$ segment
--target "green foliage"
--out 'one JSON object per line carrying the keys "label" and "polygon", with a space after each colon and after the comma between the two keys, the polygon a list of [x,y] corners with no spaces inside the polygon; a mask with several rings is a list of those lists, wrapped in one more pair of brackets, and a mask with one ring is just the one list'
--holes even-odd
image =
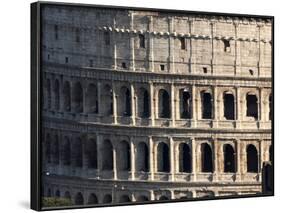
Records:
{"label": "green foliage", "polygon": [[50,207],[67,206],[72,205],[72,201],[70,199],[64,198],[48,197],[43,197],[42,199],[42,203],[43,207]]}

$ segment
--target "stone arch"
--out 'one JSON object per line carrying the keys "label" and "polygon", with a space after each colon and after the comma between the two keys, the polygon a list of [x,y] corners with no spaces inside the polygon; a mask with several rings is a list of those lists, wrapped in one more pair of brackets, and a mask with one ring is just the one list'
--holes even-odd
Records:
{"label": "stone arch", "polygon": [[201,103],[202,115],[202,119],[212,119],[213,115],[213,105],[212,101],[213,103],[212,94],[210,92],[206,91],[202,91],[201,94]]}
{"label": "stone arch", "polygon": [[226,92],[223,94],[223,98],[224,114],[224,118],[227,120],[235,120],[235,106],[234,95],[230,92]]}
{"label": "stone arch", "polygon": [[105,204],[112,203],[112,196],[110,194],[106,194],[103,199],[103,203]]}
{"label": "stone arch", "polygon": [[179,172],[183,172],[190,173],[191,171],[192,166],[191,157],[191,150],[188,144],[184,143],[180,143],[178,148],[179,150]]}
{"label": "stone arch", "polygon": [[137,196],[136,201],[138,202],[142,202],[149,201],[149,198],[148,197],[144,195],[139,195],[141,196]]}
{"label": "stone arch", "polygon": [[52,105],[51,100],[52,100],[51,93],[51,83],[50,79],[47,79],[46,82],[46,94],[47,92],[46,97],[46,99],[47,103],[46,101],[47,109],[51,109],[51,103]]}
{"label": "stone arch", "polygon": [[132,115],[131,108],[131,93],[130,89],[125,86],[123,86],[122,88],[121,86],[120,92],[120,96],[119,101],[120,101],[118,105],[120,108],[119,112],[120,116],[130,116]]}
{"label": "stone arch", "polygon": [[83,167],[83,148],[82,141],[80,137],[79,138],[78,136],[74,142],[72,150],[73,156],[72,155],[74,162],[74,166],[77,167],[81,167],[79,168]]}
{"label": "stone arch", "polygon": [[150,115],[150,106],[149,95],[148,91],[144,88],[140,88],[138,95],[138,116],[142,118],[148,118]]}
{"label": "stone arch", "polygon": [[63,87],[63,107],[64,111],[69,112],[71,111],[71,90],[70,83],[67,81],[65,81]]}
{"label": "stone arch", "polygon": [[148,172],[149,168],[149,153],[147,144],[145,142],[141,142],[137,144],[136,149],[136,156],[138,160],[136,162],[136,170],[139,171]]}
{"label": "stone arch", "polygon": [[201,168],[202,172],[213,172],[213,155],[211,146],[207,143],[202,143],[201,146]]}
{"label": "stone arch", "polygon": [[257,173],[258,171],[258,153],[256,148],[253,144],[249,144],[247,147],[247,151],[246,149],[247,155],[247,172],[253,173]]}
{"label": "stone arch", "polygon": [[78,113],[82,113],[83,111],[83,90],[82,86],[80,82],[76,82],[73,87],[72,96],[73,98],[72,103],[73,101],[73,108],[74,112]]}
{"label": "stone arch", "polygon": [[84,203],[84,198],[81,192],[78,192],[75,196],[75,205],[83,205]]}
{"label": "stone arch", "polygon": [[62,157],[63,165],[71,165],[71,148],[70,139],[66,136],[65,135],[63,144]]}
{"label": "stone arch", "polygon": [[95,193],[91,193],[89,196],[88,200],[88,204],[98,204],[98,198]]}
{"label": "stone arch", "polygon": [[46,135],[45,145],[46,143],[45,148],[45,153],[46,161],[47,163],[51,163],[51,137],[49,133]]}
{"label": "stone arch", "polygon": [[129,141],[128,143],[125,139],[118,144],[118,150],[119,152],[118,157],[119,161],[118,164],[118,168],[122,171],[129,171],[131,168],[131,158],[130,160],[131,155],[130,150],[131,152]]}
{"label": "stone arch", "polygon": [[95,84],[91,83],[90,83],[87,88],[85,101],[86,103],[86,111],[89,113],[98,113],[98,99],[97,86]]}
{"label": "stone arch", "polygon": [[235,161],[236,163],[235,159],[236,155],[234,150],[232,146],[233,145],[227,144],[226,143],[223,147],[224,155],[224,172],[229,173],[227,172],[234,173],[236,172],[236,166]]}
{"label": "stone arch", "polygon": [[104,85],[101,96],[103,97],[102,100],[103,104],[101,105],[103,106],[101,110],[103,115],[107,115],[105,116],[112,115],[113,113],[113,92],[112,88],[109,84],[105,84],[107,85]]}
{"label": "stone arch", "polygon": [[180,103],[180,118],[189,119],[191,118],[191,113],[192,109],[191,102],[192,104],[191,95],[188,89],[184,88],[185,89],[181,89],[179,95],[181,96],[179,97]]}
{"label": "stone arch", "polygon": [[252,117],[256,119],[257,121],[258,117],[258,99],[256,94],[251,93],[247,93],[246,98],[246,116],[248,117]]}
{"label": "stone arch", "polygon": [[56,165],[60,164],[59,163],[60,156],[59,149],[59,138],[57,134],[54,137],[54,139],[51,147],[52,151],[52,163]]}
{"label": "stone arch", "polygon": [[170,118],[171,113],[170,106],[170,97],[168,92],[164,89],[160,89],[158,95],[158,108],[159,118]]}
{"label": "stone arch", "polygon": [[102,145],[101,153],[102,159],[102,169],[105,170],[113,170],[113,148],[112,144],[110,140],[104,140],[103,144]]}
{"label": "stone arch", "polygon": [[87,164],[88,168],[96,169],[97,167],[97,147],[96,140],[93,138],[91,138],[87,140],[85,151],[86,159]]}
{"label": "stone arch", "polygon": [[54,85],[54,89],[53,87],[54,91],[54,99],[55,103],[54,104],[55,110],[59,110],[60,108],[60,84],[58,79],[56,79]]}
{"label": "stone arch", "polygon": [[60,190],[56,190],[55,195],[56,198],[60,198]]}
{"label": "stone arch", "polygon": [[166,143],[162,142],[160,142],[157,147],[157,171],[160,172],[170,172],[170,158],[169,147]]}
{"label": "stone arch", "polygon": [[122,195],[119,199],[119,203],[126,203],[131,202],[131,200],[129,196],[127,195]]}

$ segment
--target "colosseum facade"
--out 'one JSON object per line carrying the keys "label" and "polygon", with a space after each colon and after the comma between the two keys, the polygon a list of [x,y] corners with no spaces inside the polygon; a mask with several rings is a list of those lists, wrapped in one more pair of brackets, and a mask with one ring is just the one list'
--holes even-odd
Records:
{"label": "colosseum facade", "polygon": [[42,42],[43,108],[42,115],[43,197],[67,197],[76,205],[98,205],[122,203],[221,196],[233,196],[258,194],[262,192],[262,167],[264,162],[272,161],[271,134],[271,98],[272,20],[265,18],[228,16],[161,11],[144,11],[140,10],[59,6],[45,6],[42,11]]}

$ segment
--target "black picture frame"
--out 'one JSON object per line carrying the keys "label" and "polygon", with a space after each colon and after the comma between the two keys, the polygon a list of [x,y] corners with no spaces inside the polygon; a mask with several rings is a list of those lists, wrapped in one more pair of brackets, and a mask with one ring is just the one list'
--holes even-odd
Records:
{"label": "black picture frame", "polygon": [[[41,56],[41,25],[42,27],[41,18],[41,10],[45,5],[60,6],[96,8],[114,9],[144,11],[150,11],[174,13],[184,13],[190,15],[198,14],[201,15],[206,15],[238,17],[253,18],[270,19],[272,22],[272,33],[271,31],[272,39],[271,38],[272,46],[271,75],[272,83],[272,118],[271,122],[272,132],[272,138],[271,136],[273,151],[274,149],[274,71],[274,16],[273,16],[242,14],[226,13],[208,12],[196,11],[174,10],[152,8],[130,7],[113,6],[103,5],[96,5],[72,3],[50,2],[39,2],[31,3],[31,183],[30,181],[31,189],[31,209],[38,211],[46,210],[65,209],[71,209],[108,206],[109,205],[89,206],[68,206],[64,207],[42,208],[41,197],[41,183],[42,179],[41,174],[42,174],[41,165],[42,158],[41,153],[41,125],[42,113],[41,115],[42,101],[41,99],[42,95]],[[273,188],[272,193],[266,194],[246,195],[242,195],[222,197],[204,198],[158,201],[141,203],[119,204],[112,204],[109,206],[137,205],[141,204],[181,202],[190,201],[215,200],[220,199],[242,198],[257,197],[274,196],[274,164],[273,162],[272,179],[272,184]],[[274,158],[274,151],[273,153],[273,160]]]}

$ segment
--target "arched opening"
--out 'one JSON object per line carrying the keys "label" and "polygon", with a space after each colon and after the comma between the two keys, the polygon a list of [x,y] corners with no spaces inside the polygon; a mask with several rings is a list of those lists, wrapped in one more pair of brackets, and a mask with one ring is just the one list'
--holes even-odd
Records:
{"label": "arched opening", "polygon": [[83,90],[81,85],[80,82],[76,82],[74,85],[73,90],[73,108],[74,112],[78,113],[82,113],[83,111]]}
{"label": "arched opening", "polygon": [[124,203],[131,202],[131,200],[129,196],[127,195],[122,195],[119,200],[119,203]]}
{"label": "arched opening", "polygon": [[273,162],[273,150],[272,145],[270,145],[269,152],[269,158],[271,162],[272,164]]}
{"label": "arched opening", "polygon": [[103,115],[107,115],[105,116],[112,115],[113,113],[113,93],[112,89],[110,85],[105,85],[103,89],[102,97],[103,105],[102,109],[100,109],[103,113]]}
{"label": "arched opening", "polygon": [[83,205],[84,204],[84,200],[83,196],[81,192],[80,192],[76,194],[75,199],[75,205]]}
{"label": "arched opening", "polygon": [[162,195],[159,199],[160,200],[168,200],[170,199],[166,196]]}
{"label": "arched opening", "polygon": [[205,143],[204,142],[201,146],[201,164],[202,172],[213,172],[213,157],[212,150],[209,144]]}
{"label": "arched opening", "polygon": [[232,173],[236,172],[235,157],[235,152],[233,148],[230,144],[225,144],[223,148],[224,152],[224,172],[228,172]]}
{"label": "arched opening", "polygon": [[51,139],[50,134],[47,134],[45,144],[46,144],[45,147],[45,151],[46,161],[47,163],[51,163]]}
{"label": "arched opening", "polygon": [[97,196],[93,193],[91,193],[88,199],[88,204],[98,204],[98,200]]}
{"label": "arched opening", "polygon": [[59,163],[59,153],[60,155],[59,150],[59,140],[58,135],[55,135],[54,140],[52,146],[52,156],[53,164],[58,165]]}
{"label": "arched opening", "polygon": [[143,88],[141,88],[139,93],[138,100],[138,112],[139,117],[144,118],[148,118],[150,116],[149,101],[149,95],[147,90]]}
{"label": "arched opening", "polygon": [[70,165],[71,163],[71,148],[70,141],[68,137],[64,137],[64,141],[63,146],[62,155],[63,165]]}
{"label": "arched opening", "polygon": [[208,92],[203,91],[201,94],[202,111],[202,119],[212,119],[212,95]]}
{"label": "arched opening", "polygon": [[139,196],[138,196],[136,200],[138,202],[142,202],[149,201],[148,197],[147,197],[143,195]]}
{"label": "arched opening", "polygon": [[104,143],[102,145],[102,151],[101,149],[102,156],[101,154],[102,158],[102,169],[105,170],[113,170],[113,148],[110,140],[104,140]]}
{"label": "arched opening", "polygon": [[63,92],[63,107],[64,111],[69,112],[71,111],[71,95],[70,84],[67,80],[65,83],[64,81]]}
{"label": "arched opening", "polygon": [[122,171],[129,171],[131,167],[131,162],[130,158],[131,154],[130,151],[130,146],[128,142],[126,141],[121,141],[119,145],[119,152],[118,156],[119,162],[119,169]]}
{"label": "arched opening", "polygon": [[60,198],[60,191],[58,189],[55,194],[56,199],[57,198]]}
{"label": "arched opening", "polygon": [[79,168],[83,167],[83,156],[82,149],[83,151],[82,144],[82,140],[79,138],[78,137],[75,141],[73,149],[72,148],[73,152],[74,166],[77,167],[81,167]]}
{"label": "arched opening", "polygon": [[54,88],[55,104],[55,110],[59,110],[60,108],[60,85],[58,80],[56,78]]}
{"label": "arched opening", "polygon": [[46,82],[46,89],[47,95],[46,93],[47,98],[46,96],[47,105],[47,109],[51,109],[51,84],[50,79],[47,79]]}
{"label": "arched opening", "polygon": [[97,148],[95,139],[89,139],[86,144],[85,152],[86,156],[86,160],[88,168],[95,169],[97,168]]}
{"label": "arched opening", "polygon": [[123,88],[122,86],[120,93],[121,91],[120,98],[120,103],[119,105],[121,110],[120,113],[121,116],[131,116],[131,93],[129,89],[128,88],[124,86]]}
{"label": "arched opening", "polygon": [[163,89],[162,88],[159,92],[158,99],[159,116],[161,118],[170,118],[170,99],[169,95],[167,91]]}
{"label": "arched opening", "polygon": [[108,203],[112,203],[112,196],[110,194],[106,194],[103,199],[103,203],[108,204]]}
{"label": "arched opening", "polygon": [[269,115],[269,120],[272,120],[272,96],[270,93],[269,98],[269,114],[268,117]]}
{"label": "arched opening", "polygon": [[233,94],[227,93],[225,93],[224,96],[224,116],[226,120],[234,120],[235,118],[235,112],[234,107],[235,109],[234,105],[235,106],[234,102],[234,98]]}
{"label": "arched opening", "polygon": [[64,194],[64,198],[66,199],[70,199],[71,201],[71,196],[69,191],[66,191]]}
{"label": "arched opening", "polygon": [[86,96],[86,102],[87,112],[90,113],[98,113],[98,101],[97,92],[97,88],[95,84],[89,84],[87,89]]}
{"label": "arched opening", "polygon": [[185,144],[186,143],[181,143],[179,146],[179,170],[180,172],[184,172],[188,173],[191,172],[191,156],[190,149],[189,145]]}
{"label": "arched opening", "polygon": [[147,143],[141,142],[137,145],[136,149],[137,149],[136,153],[138,161],[137,159],[136,164],[136,170],[139,171],[148,172],[149,166],[149,157],[148,148],[146,144]]}
{"label": "arched opening", "polygon": [[170,159],[169,148],[167,144],[163,142],[160,142],[157,147],[157,156],[158,172],[170,172]]}
{"label": "arched opening", "polygon": [[188,89],[183,89],[181,90],[180,91],[180,117],[186,119],[190,119],[191,117],[191,97],[189,92]]}
{"label": "arched opening", "polygon": [[256,95],[247,94],[246,100],[247,104],[247,107],[246,116],[256,118],[254,119],[258,119],[258,106],[257,102],[258,100],[256,96]]}
{"label": "arched opening", "polygon": [[248,144],[247,151],[247,172],[252,173],[257,173],[258,171],[258,155],[256,147],[254,145],[250,144],[249,146]]}

